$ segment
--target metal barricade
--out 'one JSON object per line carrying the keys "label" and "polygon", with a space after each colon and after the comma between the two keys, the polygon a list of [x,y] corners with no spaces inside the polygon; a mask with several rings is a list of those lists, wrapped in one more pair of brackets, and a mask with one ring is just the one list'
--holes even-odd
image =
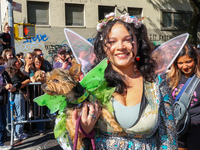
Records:
{"label": "metal barricade", "polygon": [[[47,112],[44,115],[44,107],[38,106],[37,103],[33,102],[33,99],[43,94],[44,94],[41,87],[42,85],[42,83],[38,82],[35,83],[29,83],[26,87],[26,94],[23,94],[22,91],[19,91],[20,99],[19,97],[20,109],[19,107],[20,113],[20,118],[17,122],[15,119],[15,115],[14,106],[15,105],[13,97],[14,97],[12,93],[9,93],[9,100],[7,120],[7,129],[11,134],[11,140],[10,142],[12,146],[14,142],[14,131],[15,127],[17,124],[34,123],[43,122],[52,121],[55,119],[50,117],[51,115]],[[24,108],[22,108],[21,97],[22,96],[24,96],[26,107]],[[21,111],[23,109],[25,109],[25,119],[22,119],[21,116],[22,116]],[[43,117],[46,116],[46,119]],[[29,113],[34,112],[31,114]],[[48,109],[46,110],[49,111]],[[10,114],[10,118],[9,116]]]}

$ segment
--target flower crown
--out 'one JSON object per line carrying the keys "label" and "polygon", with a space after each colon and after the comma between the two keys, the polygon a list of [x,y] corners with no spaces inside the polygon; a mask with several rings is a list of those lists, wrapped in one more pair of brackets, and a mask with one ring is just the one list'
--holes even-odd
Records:
{"label": "flower crown", "polygon": [[116,18],[115,13],[111,12],[112,13],[107,14],[103,20],[99,21],[99,23],[97,25],[97,31],[101,32],[103,28],[104,27],[105,27],[108,22],[111,21],[118,20],[122,20],[127,23],[133,23],[136,28],[142,27],[141,26],[142,24],[141,19],[138,19],[134,16],[129,16],[129,14],[127,13],[123,15],[119,16],[121,17],[117,17]]}

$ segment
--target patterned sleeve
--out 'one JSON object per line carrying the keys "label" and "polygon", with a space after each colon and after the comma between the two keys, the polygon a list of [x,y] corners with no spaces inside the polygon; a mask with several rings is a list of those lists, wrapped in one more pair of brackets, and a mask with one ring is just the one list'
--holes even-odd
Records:
{"label": "patterned sleeve", "polygon": [[170,93],[171,93],[166,82],[160,76],[158,77],[159,81],[159,87],[161,95],[161,100],[159,113],[160,117],[160,125],[158,131],[159,139],[158,143],[159,147],[158,149],[178,149],[177,139],[176,128],[174,119],[172,109],[173,100]]}

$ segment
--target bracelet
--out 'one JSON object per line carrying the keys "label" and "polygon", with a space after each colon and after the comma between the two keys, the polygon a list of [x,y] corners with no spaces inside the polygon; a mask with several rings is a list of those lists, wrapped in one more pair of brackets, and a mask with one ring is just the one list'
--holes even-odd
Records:
{"label": "bracelet", "polygon": [[90,138],[90,139],[94,137],[95,134],[94,129],[88,134],[84,131],[80,123],[80,130],[83,134],[85,137]]}

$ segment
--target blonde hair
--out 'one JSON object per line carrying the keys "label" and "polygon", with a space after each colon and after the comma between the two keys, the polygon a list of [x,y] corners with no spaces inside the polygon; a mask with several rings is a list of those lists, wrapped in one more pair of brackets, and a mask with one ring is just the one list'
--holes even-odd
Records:
{"label": "blonde hair", "polygon": [[9,52],[13,54],[13,51],[10,49],[6,49],[2,52],[2,56],[5,62],[8,62],[8,60],[6,56]]}
{"label": "blonde hair", "polygon": [[172,65],[170,70],[167,74],[167,80],[169,81],[168,83],[169,87],[173,90],[174,88],[178,86],[178,83],[181,77],[181,73],[182,74],[180,70],[177,65],[177,61],[179,57],[187,55],[195,61],[195,67],[196,65],[194,72],[197,77],[200,78],[200,58],[197,52],[190,44],[186,44],[181,51],[179,55]]}

